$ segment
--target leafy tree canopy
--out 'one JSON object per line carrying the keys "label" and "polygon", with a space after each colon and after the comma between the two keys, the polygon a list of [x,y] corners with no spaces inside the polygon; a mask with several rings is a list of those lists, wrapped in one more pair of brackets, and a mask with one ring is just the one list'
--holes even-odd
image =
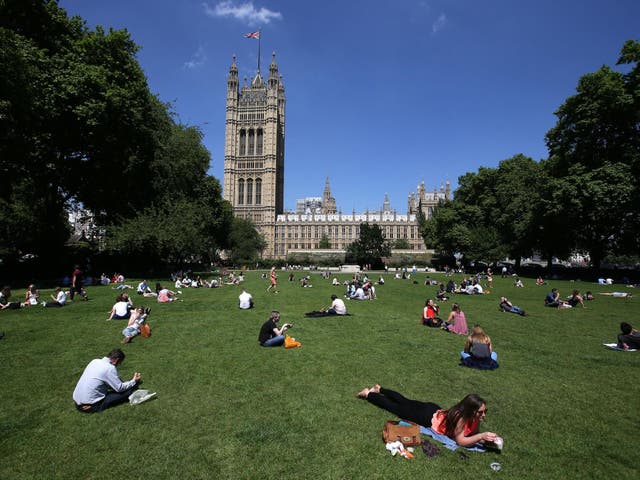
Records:
{"label": "leafy tree canopy", "polygon": [[389,243],[385,240],[382,229],[376,224],[370,224],[366,222],[359,225],[359,239],[351,244],[347,248],[347,261],[354,261],[361,265],[370,264],[375,268],[382,264],[382,257],[389,257],[391,254],[391,249]]}

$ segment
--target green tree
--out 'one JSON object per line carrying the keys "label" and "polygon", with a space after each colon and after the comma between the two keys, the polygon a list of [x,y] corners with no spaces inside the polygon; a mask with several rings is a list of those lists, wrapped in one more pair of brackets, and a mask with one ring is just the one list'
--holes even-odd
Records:
{"label": "green tree", "polygon": [[391,254],[391,249],[384,237],[382,229],[376,224],[369,225],[368,221],[359,225],[359,239],[347,246],[347,261],[354,261],[361,265],[370,264],[375,268],[382,266],[382,257],[389,257]]}
{"label": "green tree", "polygon": [[246,219],[237,217],[233,218],[231,230],[229,237],[229,249],[227,250],[228,258],[231,262],[237,265],[244,264],[251,264],[260,259],[262,253],[266,246],[266,243],[262,234],[260,234],[252,222]]}
{"label": "green tree", "polygon": [[153,261],[183,262],[189,259],[202,259],[227,246],[231,222],[231,207],[223,201],[218,181],[207,175],[211,155],[202,144],[202,133],[196,128],[175,123],[169,104],[164,104],[149,91],[145,76],[136,58],[137,47],[126,30],[89,29],[79,17],[69,18],[56,1],[3,0],[0,4],[0,167],[5,187],[0,192],[0,208],[10,214],[0,229],[0,252],[6,257],[16,257],[27,252],[57,258],[67,236],[68,226],[66,211],[69,206],[79,206],[92,212],[97,223],[108,233],[108,248]]}
{"label": "green tree", "polygon": [[411,248],[411,247],[407,239],[399,239],[394,242],[393,247],[394,249],[403,250],[407,250]]}
{"label": "green tree", "polygon": [[325,234],[323,234],[319,242],[318,248],[323,249],[330,249],[331,245],[329,237]]}
{"label": "green tree", "polygon": [[596,72],[582,76],[579,81],[576,94],[568,98],[556,112],[558,122],[545,136],[550,155],[549,170],[552,176],[561,181],[560,186],[563,203],[556,204],[556,212],[564,219],[564,228],[569,230],[576,248],[589,252],[593,266],[598,267],[603,257],[610,253],[635,253],[639,251],[640,200],[638,175],[640,171],[640,118],[638,114],[640,103],[640,44],[631,40],[623,47],[618,64],[632,64],[629,73],[624,74],[604,65]]}

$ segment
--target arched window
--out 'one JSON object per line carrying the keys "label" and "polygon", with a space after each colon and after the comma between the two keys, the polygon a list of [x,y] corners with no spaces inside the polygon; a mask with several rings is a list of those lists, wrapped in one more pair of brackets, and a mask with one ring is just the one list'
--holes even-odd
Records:
{"label": "arched window", "polygon": [[246,130],[242,129],[240,131],[240,142],[239,155],[242,156],[246,155]]}
{"label": "arched window", "polygon": [[257,129],[256,136],[256,150],[255,154],[258,155],[262,155],[263,151],[263,130],[261,129]]}
{"label": "arched window", "polygon": [[254,155],[255,139],[254,129],[250,129],[248,133],[248,151],[247,153],[249,156]]}
{"label": "arched window", "polygon": [[244,187],[245,183],[244,179],[239,179],[238,182],[238,198],[237,202],[239,206],[240,205],[244,204]]}
{"label": "arched window", "polygon": [[253,180],[251,179],[247,179],[246,184],[246,203],[248,204],[252,204],[253,196]]}
{"label": "arched window", "polygon": [[257,205],[261,205],[262,182],[261,178],[256,178],[255,183],[255,204]]}

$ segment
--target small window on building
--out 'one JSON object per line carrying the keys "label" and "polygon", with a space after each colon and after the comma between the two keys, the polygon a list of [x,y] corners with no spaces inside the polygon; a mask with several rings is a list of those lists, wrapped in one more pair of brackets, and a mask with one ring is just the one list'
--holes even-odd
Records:
{"label": "small window on building", "polygon": [[253,198],[253,180],[251,179],[247,179],[246,184],[246,203],[248,204],[252,204]]}
{"label": "small window on building", "polygon": [[256,178],[255,183],[255,204],[257,205],[261,205],[262,184],[262,182],[261,178]]}
{"label": "small window on building", "polygon": [[258,155],[262,155],[263,151],[263,130],[261,129],[257,129],[256,142],[256,150],[255,154]]}
{"label": "small window on building", "polygon": [[244,179],[239,179],[238,182],[238,196],[237,201],[238,205],[243,205],[244,203],[244,187],[245,183]]}
{"label": "small window on building", "polygon": [[241,131],[240,129],[240,142],[239,155],[241,156],[245,156],[246,154],[246,130],[242,129]]}

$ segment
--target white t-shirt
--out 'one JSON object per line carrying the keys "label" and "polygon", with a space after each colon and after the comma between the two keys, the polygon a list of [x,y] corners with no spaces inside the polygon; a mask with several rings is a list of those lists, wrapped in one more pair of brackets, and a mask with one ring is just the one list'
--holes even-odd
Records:
{"label": "white t-shirt", "polygon": [[242,292],[239,296],[239,308],[244,309],[250,309],[251,305],[252,295],[247,292]]}
{"label": "white t-shirt", "polygon": [[63,305],[66,303],[67,297],[66,293],[63,291],[59,291],[56,297],[56,302],[62,305]]}
{"label": "white t-shirt", "polygon": [[346,313],[346,306],[343,300],[339,298],[335,298],[331,304],[331,308],[335,310],[336,314],[341,315],[345,315]]}
{"label": "white t-shirt", "polygon": [[357,288],[357,289],[353,295],[351,297],[352,299],[359,300],[363,300],[366,298],[364,292],[364,290],[360,287],[361,288]]}
{"label": "white t-shirt", "polygon": [[119,301],[121,302],[117,302],[114,306],[115,312],[116,315],[120,316],[124,316],[128,313],[129,309],[129,303],[124,301]]}

